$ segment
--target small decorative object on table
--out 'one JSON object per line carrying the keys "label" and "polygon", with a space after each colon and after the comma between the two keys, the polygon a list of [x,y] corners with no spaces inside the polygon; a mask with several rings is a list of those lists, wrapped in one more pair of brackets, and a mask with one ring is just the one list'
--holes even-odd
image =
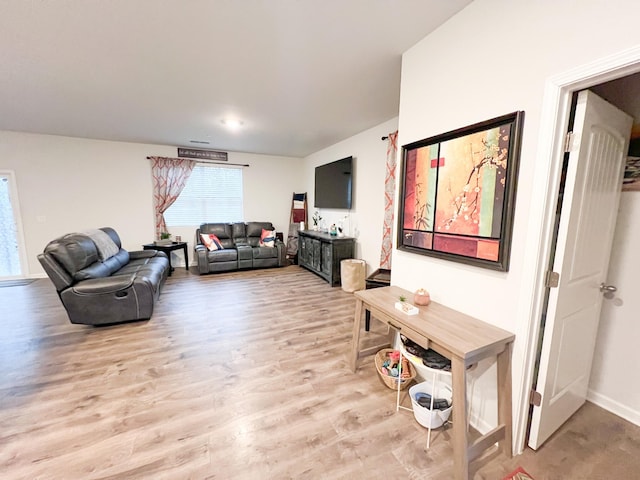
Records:
{"label": "small decorative object on table", "polygon": [[330,235],[332,236],[336,236],[337,234],[337,229],[335,224],[332,224],[330,228]]}
{"label": "small decorative object on table", "polygon": [[419,313],[419,312],[418,308],[406,302],[396,302],[395,304],[395,308],[399,310],[408,315],[415,315]]}
{"label": "small decorative object on table", "polygon": [[318,231],[320,227],[320,221],[322,220],[322,216],[320,214],[319,210],[315,210],[313,217],[312,215],[313,227],[313,231]]}
{"label": "small decorative object on table", "polygon": [[157,245],[168,245],[172,244],[171,235],[170,233],[166,232],[161,232],[160,237],[160,239],[153,242]]}
{"label": "small decorative object on table", "polygon": [[337,233],[338,237],[344,237],[345,235],[345,231],[344,222],[349,218],[346,214],[339,222],[337,226]]}
{"label": "small decorative object on table", "polygon": [[387,387],[393,389],[398,389],[398,380],[400,383],[400,389],[406,389],[416,376],[416,370],[406,357],[403,357],[401,367],[399,361],[400,351],[391,349],[383,349],[378,351],[375,357],[375,361],[376,369],[380,377]]}
{"label": "small decorative object on table", "polygon": [[408,315],[415,315],[419,313],[418,308],[411,304],[406,302],[406,297],[400,295],[399,302],[396,302],[394,306],[397,309]]}
{"label": "small decorative object on table", "polygon": [[414,303],[417,305],[424,306],[429,305],[430,301],[430,295],[424,288],[420,288],[415,292],[414,297]]}

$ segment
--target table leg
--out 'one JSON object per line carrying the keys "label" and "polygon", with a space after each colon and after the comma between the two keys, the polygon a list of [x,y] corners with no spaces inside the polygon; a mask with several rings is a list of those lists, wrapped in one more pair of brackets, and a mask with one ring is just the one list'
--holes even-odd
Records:
{"label": "table leg", "polygon": [[507,458],[512,458],[512,386],[511,373],[510,350],[510,343],[497,357],[497,379],[498,401],[498,425],[504,425],[504,438],[498,442],[500,449]]}
{"label": "table leg", "polygon": [[168,276],[171,276],[174,269],[172,265],[171,256],[171,251],[169,250],[164,252],[167,254],[169,266],[169,271]]}
{"label": "table leg", "polygon": [[350,355],[349,362],[351,371],[355,373],[357,364],[357,360],[359,355],[359,342],[363,304],[362,300],[356,298],[353,332],[352,337],[352,342]]}
{"label": "table leg", "polygon": [[469,476],[469,461],[468,450],[467,427],[466,388],[466,369],[463,360],[455,357],[451,359],[452,365],[452,377],[453,403],[452,408],[453,422],[453,450],[454,472],[454,478],[458,480],[467,480]]}
{"label": "table leg", "polygon": [[189,269],[189,264],[188,253],[187,244],[185,243],[184,247],[183,247],[185,263],[185,267],[188,272]]}

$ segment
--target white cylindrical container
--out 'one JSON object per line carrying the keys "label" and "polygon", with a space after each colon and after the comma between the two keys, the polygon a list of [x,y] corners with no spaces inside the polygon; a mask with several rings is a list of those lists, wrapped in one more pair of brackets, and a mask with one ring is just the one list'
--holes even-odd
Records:
{"label": "white cylindrical container", "polygon": [[364,260],[352,259],[346,259],[341,261],[341,284],[344,291],[351,293],[360,290],[364,290],[366,285],[366,264]]}

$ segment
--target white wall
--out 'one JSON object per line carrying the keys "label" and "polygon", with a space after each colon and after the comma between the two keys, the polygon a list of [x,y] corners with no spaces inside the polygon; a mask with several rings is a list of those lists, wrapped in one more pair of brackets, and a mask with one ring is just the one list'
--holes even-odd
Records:
{"label": "white wall", "polygon": [[[526,111],[512,244],[510,272],[500,273],[394,250],[391,282],[411,290],[421,287],[429,289],[434,300],[516,333],[513,358],[514,393],[522,388],[524,333],[528,319],[517,307],[530,304],[532,292],[521,288],[525,271],[534,271],[536,258],[525,250],[528,237],[538,232],[529,230],[531,223],[531,205],[540,199],[533,198],[532,178],[537,169],[549,170],[549,159],[537,155],[537,141],[547,125],[540,126],[540,115],[546,79],[635,45],[638,41],[636,19],[640,13],[640,4],[630,0],[617,2],[614,9],[608,1],[558,2],[549,0],[533,2],[498,0],[475,0],[469,6],[404,54],[403,61],[399,118],[399,145],[405,144],[518,110]],[[493,367],[477,381],[473,408],[479,425],[496,425]]]}
{"label": "white wall", "polygon": [[[15,172],[28,265],[26,274],[32,276],[44,275],[36,256],[50,240],[59,235],[84,229],[111,226],[118,230],[125,249],[136,250],[154,239],[154,225],[150,163],[145,157],[152,155],[172,157],[176,155],[176,147],[82,139],[56,136],[0,131],[0,170],[10,170]],[[245,219],[270,221],[281,231],[287,232],[292,192],[302,187],[302,159],[229,152],[229,162],[250,164],[243,170]],[[196,226],[171,230],[173,234],[182,235],[184,240],[192,242]]]}
{"label": "white wall", "polygon": [[387,141],[382,141],[381,137],[393,132],[397,129],[398,118],[394,118],[305,158],[304,165],[305,182],[309,205],[309,223],[314,212],[314,179],[315,167],[349,156],[354,156],[354,178],[352,210],[318,209],[323,218],[323,222],[328,226],[341,220],[348,214],[348,218],[344,224],[346,229],[345,234],[356,238],[356,258],[365,260],[367,267],[367,275],[379,268],[384,216],[384,187]]}

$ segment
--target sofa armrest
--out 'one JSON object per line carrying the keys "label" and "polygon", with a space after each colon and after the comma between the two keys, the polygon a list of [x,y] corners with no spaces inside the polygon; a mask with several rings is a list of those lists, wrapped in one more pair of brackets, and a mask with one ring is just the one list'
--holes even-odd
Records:
{"label": "sofa armrest", "polygon": [[112,293],[127,289],[133,285],[135,275],[131,274],[132,275],[118,275],[100,278],[90,279],[79,282],[72,287],[74,292],[81,295]]}
{"label": "sofa armrest", "polygon": [[277,248],[278,252],[278,266],[286,266],[287,264],[286,254],[287,254],[286,250],[286,246],[281,240],[277,239],[276,238],[275,244],[275,248]]}
{"label": "sofa armrest", "polygon": [[207,247],[201,244],[197,244],[194,248],[198,267],[199,274],[209,273],[209,265],[207,255],[208,252]]}
{"label": "sofa armrest", "polygon": [[131,260],[135,259],[146,258],[151,258],[157,256],[159,255],[157,254],[165,255],[164,253],[157,250],[139,250],[137,251],[132,251],[128,252]]}

